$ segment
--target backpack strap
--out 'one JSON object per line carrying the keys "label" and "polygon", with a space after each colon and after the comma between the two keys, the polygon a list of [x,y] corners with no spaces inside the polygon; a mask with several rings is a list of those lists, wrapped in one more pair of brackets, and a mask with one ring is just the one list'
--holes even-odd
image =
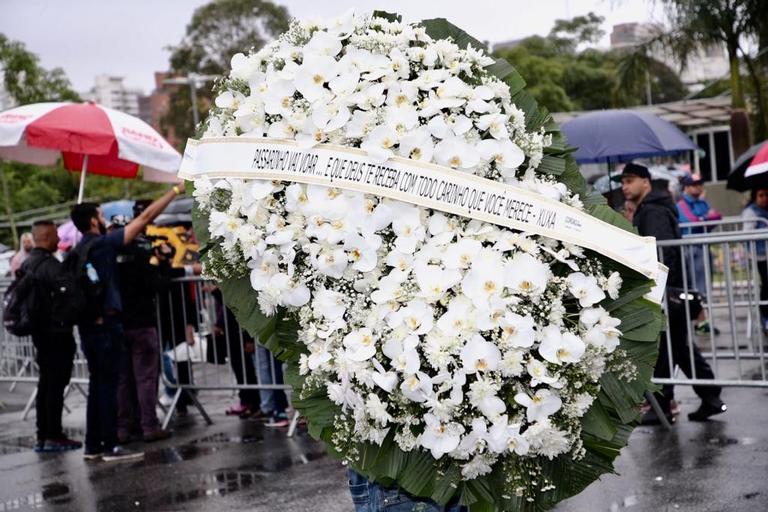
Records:
{"label": "backpack strap", "polygon": [[97,240],[97,238],[93,238],[81,244],[74,249],[78,256],[78,264],[77,268],[83,267],[87,262],[90,250],[94,244]]}
{"label": "backpack strap", "polygon": [[700,219],[694,215],[685,199],[680,199],[677,204],[677,205],[682,214],[691,222],[698,222]]}

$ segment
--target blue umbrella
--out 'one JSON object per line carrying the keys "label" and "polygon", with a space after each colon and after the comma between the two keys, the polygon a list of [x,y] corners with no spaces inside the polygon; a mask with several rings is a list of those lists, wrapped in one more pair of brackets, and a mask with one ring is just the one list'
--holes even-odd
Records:
{"label": "blue umbrella", "polygon": [[570,145],[578,148],[574,155],[577,163],[608,163],[627,162],[634,159],[677,154],[686,151],[696,150],[697,146],[684,133],[671,123],[651,114],[627,110],[605,110],[585,114],[563,123],[561,128]]}

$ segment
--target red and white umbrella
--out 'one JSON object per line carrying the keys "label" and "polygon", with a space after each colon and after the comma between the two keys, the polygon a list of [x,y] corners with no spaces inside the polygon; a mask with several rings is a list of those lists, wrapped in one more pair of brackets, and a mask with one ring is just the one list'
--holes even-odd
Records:
{"label": "red and white umbrella", "polygon": [[744,174],[745,178],[768,172],[768,142],[760,148],[751,161]]}
{"label": "red and white umbrella", "polygon": [[144,121],[125,113],[90,103],[49,102],[25,105],[0,113],[0,159],[4,159],[40,165],[53,165],[61,156],[66,169],[81,171],[80,188],[77,201],[82,202],[86,172],[90,173],[127,178],[135,177],[140,166],[144,166],[145,179],[170,182],[177,181],[176,174],[182,157],[166,140]]}

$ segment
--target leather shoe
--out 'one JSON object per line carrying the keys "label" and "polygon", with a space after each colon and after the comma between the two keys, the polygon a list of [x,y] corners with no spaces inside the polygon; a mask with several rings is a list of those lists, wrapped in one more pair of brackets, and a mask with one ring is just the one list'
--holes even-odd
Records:
{"label": "leather shoe", "polygon": [[688,419],[691,421],[700,422],[707,421],[712,416],[723,413],[727,410],[726,404],[719,399],[709,402],[703,401],[697,410],[688,414]]}

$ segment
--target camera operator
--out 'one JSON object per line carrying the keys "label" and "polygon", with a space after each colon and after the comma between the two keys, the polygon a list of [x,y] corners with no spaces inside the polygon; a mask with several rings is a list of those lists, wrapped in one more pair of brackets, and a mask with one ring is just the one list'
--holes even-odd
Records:
{"label": "camera operator", "polygon": [[[147,443],[168,438],[171,433],[161,429],[156,412],[156,404],[160,363],[160,346],[157,329],[157,294],[168,289],[172,278],[199,272],[200,268],[174,269],[169,265],[174,255],[173,247],[157,238],[147,236],[143,231],[132,243],[124,247],[117,257],[117,266],[120,277],[122,302],[124,306],[124,320],[126,352],[120,367],[120,374],[118,382],[118,440],[123,444],[139,437]],[[149,202],[137,201],[134,207],[134,216],[139,216]]]}

